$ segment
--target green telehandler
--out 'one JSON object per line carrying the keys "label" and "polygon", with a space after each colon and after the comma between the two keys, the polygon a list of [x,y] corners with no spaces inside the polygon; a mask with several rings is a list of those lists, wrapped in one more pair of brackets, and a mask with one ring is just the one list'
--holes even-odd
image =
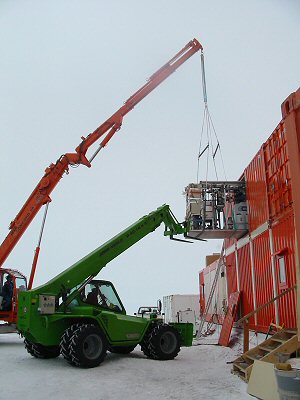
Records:
{"label": "green telehandler", "polygon": [[37,358],[52,358],[57,357],[61,354],[69,364],[80,367],[89,368],[98,366],[105,358],[107,351],[115,353],[128,354],[139,344],[144,354],[151,359],[166,360],[174,359],[180,351],[180,345],[188,346],[192,345],[193,328],[192,324],[182,324],[178,323],[166,324],[153,313],[150,319],[127,315],[123,305],[112,283],[108,281],[94,279],[99,272],[111,261],[137,242],[163,224],[165,225],[164,235],[172,239],[174,235],[181,234],[187,235],[187,229],[184,223],[179,223],[174,216],[168,205],[163,205],[156,210],[143,217],[107,242],[45,284],[32,290],[20,292],[19,297],[18,324],[18,331],[25,338],[24,342],[27,350],[31,355]]}

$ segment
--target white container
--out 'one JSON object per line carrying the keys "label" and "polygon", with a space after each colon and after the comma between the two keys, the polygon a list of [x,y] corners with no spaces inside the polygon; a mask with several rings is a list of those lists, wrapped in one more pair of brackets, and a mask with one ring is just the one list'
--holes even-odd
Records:
{"label": "white container", "polygon": [[174,294],[176,295],[163,296],[163,306],[164,320],[166,323],[175,322],[189,322],[193,323],[195,331],[196,322],[200,319],[200,299],[198,294],[192,294],[186,295]]}
{"label": "white container", "polygon": [[235,205],[234,206],[233,211],[235,223],[235,228],[238,230],[243,230],[248,229],[248,217],[247,204],[244,202],[242,202]]}

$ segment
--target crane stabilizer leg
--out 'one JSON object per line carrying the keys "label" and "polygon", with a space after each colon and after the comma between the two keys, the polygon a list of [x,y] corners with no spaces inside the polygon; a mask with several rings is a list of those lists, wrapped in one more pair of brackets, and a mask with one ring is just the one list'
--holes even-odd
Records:
{"label": "crane stabilizer leg", "polygon": [[29,291],[32,287],[33,281],[35,274],[37,264],[39,255],[42,238],[45,224],[49,206],[50,202],[48,202],[45,207],[45,210],[42,222],[39,238],[37,246],[35,250],[35,252],[31,270],[31,272],[28,285],[28,289]]}

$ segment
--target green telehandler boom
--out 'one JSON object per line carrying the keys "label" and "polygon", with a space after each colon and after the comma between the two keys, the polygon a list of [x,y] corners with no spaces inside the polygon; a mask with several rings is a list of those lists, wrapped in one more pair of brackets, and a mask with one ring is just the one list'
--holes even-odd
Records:
{"label": "green telehandler boom", "polygon": [[192,345],[192,324],[166,324],[154,315],[149,319],[126,315],[124,307],[112,283],[108,281],[94,279],[99,272],[111,261],[161,225],[165,225],[164,235],[172,239],[174,235],[182,234],[187,235],[186,225],[178,222],[172,213],[168,205],[163,205],[156,210],[145,216],[45,284],[32,290],[19,292],[18,330],[25,338],[24,342],[27,350],[32,356],[39,358],[53,358],[61,355],[72,365],[87,368],[98,366],[105,358],[107,351],[125,354],[130,353],[139,343],[144,354],[149,358],[163,360],[169,360],[175,358],[180,350],[180,345]]}

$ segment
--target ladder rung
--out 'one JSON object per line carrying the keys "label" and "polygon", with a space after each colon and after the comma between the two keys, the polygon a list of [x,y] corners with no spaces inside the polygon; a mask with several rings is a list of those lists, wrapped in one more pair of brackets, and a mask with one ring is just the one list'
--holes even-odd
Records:
{"label": "ladder rung", "polygon": [[217,285],[218,281],[219,273],[220,272],[223,260],[224,252],[225,248],[223,242],[223,244],[220,256],[214,278],[212,286],[206,304],[205,309],[200,322],[198,332],[196,336],[197,340],[201,335],[206,318],[208,314],[209,308],[210,308],[214,293],[215,293],[215,289]]}

